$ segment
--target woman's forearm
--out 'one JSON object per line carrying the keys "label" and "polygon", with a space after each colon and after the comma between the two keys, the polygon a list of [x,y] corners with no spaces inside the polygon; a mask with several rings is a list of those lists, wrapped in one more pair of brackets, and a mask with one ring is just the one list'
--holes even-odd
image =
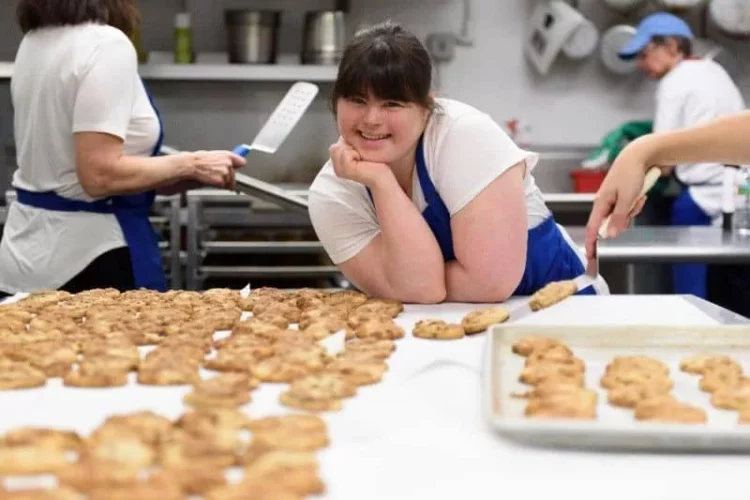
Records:
{"label": "woman's forearm", "polygon": [[657,165],[671,165],[714,162],[726,164],[750,164],[750,112],[744,112],[735,115],[719,118],[701,125],[679,130],[648,135],[637,139],[633,144],[642,149],[646,168]]}
{"label": "woman's forearm", "polygon": [[99,197],[138,193],[168,186],[191,177],[193,170],[189,154],[180,154],[155,157],[121,156],[108,164],[103,162],[95,168],[88,168],[85,174],[79,176],[82,186],[91,197]]}
{"label": "woman's forearm", "polygon": [[436,239],[424,218],[400,187],[394,176],[388,176],[371,188],[381,231],[381,247],[382,265],[386,279],[391,289],[401,291],[401,295],[414,302],[439,302],[445,299],[445,285],[443,256]]}

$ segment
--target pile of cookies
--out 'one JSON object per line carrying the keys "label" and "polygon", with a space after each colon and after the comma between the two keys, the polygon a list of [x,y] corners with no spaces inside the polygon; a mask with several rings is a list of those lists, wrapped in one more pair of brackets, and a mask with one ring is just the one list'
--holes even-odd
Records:
{"label": "pile of cookies", "polygon": [[[0,437],[0,468],[6,476],[52,475],[56,480],[56,488],[0,492],[0,498],[7,499],[93,500],[144,499],[173,500],[199,497],[218,500],[241,499],[269,500],[302,499],[308,495],[322,493],[326,488],[319,475],[319,467],[315,452],[329,445],[326,423],[314,415],[277,416],[254,420],[235,410],[207,409],[186,413],[173,421],[148,411],[109,417],[87,437],[74,432],[41,428],[19,428]],[[237,473],[235,478],[226,472],[230,470]]]}
{"label": "pile of cookies", "polygon": [[[363,385],[378,383],[387,369],[386,361],[395,348],[394,340],[404,337],[404,330],[393,321],[404,308],[399,302],[373,299],[354,291],[329,292],[307,289],[290,292],[262,287],[244,297],[236,290],[215,289],[204,292],[171,291],[164,294],[143,290],[120,293],[115,290],[94,290],[74,295],[63,292],[36,293],[16,304],[0,306],[0,390],[44,386],[49,378],[61,377],[65,386],[99,388],[126,385],[132,372],[140,385],[192,385],[182,401],[195,410],[172,424],[155,415],[114,416],[89,438],[76,438],[78,456],[72,461],[60,462],[58,438],[36,442],[37,436],[63,435],[48,429],[27,430],[32,440],[13,450],[7,438],[0,447],[0,474],[57,473],[60,483],[92,498],[181,498],[189,494],[206,494],[208,498],[298,498],[323,490],[312,451],[327,444],[325,429],[316,417],[285,417],[252,423],[238,409],[251,401],[251,392],[264,382],[289,384],[280,397],[281,405],[309,411],[336,410]],[[319,341],[336,332],[344,332],[346,340],[343,352],[330,357]],[[218,477],[231,466],[241,466],[245,477],[238,486],[222,487]],[[138,435],[122,441],[108,430],[113,421],[131,422]],[[174,430],[168,438],[140,435],[153,425]],[[243,444],[237,436],[242,429],[252,431],[252,441]],[[215,331],[230,331],[230,336],[216,340]],[[201,378],[203,369],[219,372],[209,378]],[[24,457],[31,457],[31,466],[17,466]],[[138,346],[153,346],[143,358]],[[142,481],[145,469],[158,471]],[[63,493],[50,498],[65,498]]]}
{"label": "pile of cookies", "polygon": [[708,353],[700,353],[682,360],[680,364],[680,369],[687,373],[701,376],[699,384],[700,389],[711,394],[711,403],[714,407],[725,410],[739,411],[738,423],[750,424],[750,378],[744,376],[742,367],[737,361],[728,356]]}
{"label": "pile of cookies", "polygon": [[577,358],[566,344],[556,339],[540,337],[527,337],[513,344],[512,350],[515,354],[525,357],[525,365],[518,379],[523,383],[535,387],[532,391],[516,396],[529,399],[525,409],[525,416],[536,418],[595,419],[598,396],[596,392],[585,388],[585,364],[581,359]]}
{"label": "pile of cookies", "polygon": [[615,358],[607,365],[605,373],[601,379],[601,386],[608,391],[608,402],[615,406],[634,409],[634,415],[637,420],[646,421],[681,423],[705,423],[707,416],[703,409],[678,400],[671,392],[674,386],[668,366],[660,360],[645,356],[620,356]]}

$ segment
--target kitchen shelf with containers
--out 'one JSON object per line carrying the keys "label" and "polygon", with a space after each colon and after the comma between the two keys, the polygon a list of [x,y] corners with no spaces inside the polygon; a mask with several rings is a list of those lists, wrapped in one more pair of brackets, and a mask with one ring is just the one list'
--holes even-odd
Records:
{"label": "kitchen shelf with containers", "polygon": [[[183,12],[178,13],[175,20],[174,50],[167,52],[152,51],[144,52],[140,44],[140,33],[135,33],[133,40],[139,54],[139,73],[146,80],[226,81],[297,81],[332,82],[336,78],[337,64],[345,43],[345,14],[341,11],[315,11],[306,13],[302,48],[298,55],[278,53],[278,40],[282,18],[282,11],[257,11],[236,9],[225,11],[225,25],[227,33],[227,50],[223,52],[196,52],[193,42],[190,14]],[[0,62],[0,80],[12,77],[13,62]]]}

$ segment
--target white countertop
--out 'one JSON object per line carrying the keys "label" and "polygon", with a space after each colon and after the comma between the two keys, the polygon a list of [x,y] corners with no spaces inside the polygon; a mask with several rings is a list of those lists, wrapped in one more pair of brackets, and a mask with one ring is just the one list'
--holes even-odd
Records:
{"label": "white countertop", "polygon": [[[590,453],[527,448],[500,438],[484,423],[480,402],[480,361],[485,339],[484,334],[457,341],[440,342],[415,339],[409,335],[397,343],[397,350],[388,361],[390,368],[382,383],[361,389],[357,397],[345,401],[342,412],[323,414],[329,424],[332,446],[318,454],[328,491],[323,498],[340,500],[389,499],[551,499],[567,493],[577,500],[628,499],[746,498],[744,475],[750,468],[750,457],[732,456],[664,455]],[[0,393],[0,433],[24,424],[73,429],[87,434],[109,414],[151,409],[173,419],[186,410],[180,401],[188,388],[163,388],[132,385],[117,389],[95,390],[62,388],[55,380],[43,389]],[[718,321],[679,296],[612,296],[604,297],[573,297],[554,307],[523,318],[523,323],[599,325],[646,324],[714,324]],[[436,306],[409,306],[396,321],[409,331],[418,319],[435,318],[456,321],[477,305],[445,304]],[[256,417],[289,412],[276,402],[284,386],[265,384],[252,394],[253,400],[245,409],[250,416]]]}

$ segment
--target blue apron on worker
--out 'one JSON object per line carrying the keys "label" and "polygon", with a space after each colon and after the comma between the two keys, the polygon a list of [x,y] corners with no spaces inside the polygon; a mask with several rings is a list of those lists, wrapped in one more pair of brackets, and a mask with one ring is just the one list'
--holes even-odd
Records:
{"label": "blue apron on worker", "polygon": [[[563,236],[553,217],[551,216],[539,225],[528,231],[526,264],[523,276],[513,295],[531,295],[549,283],[578,277],[585,272],[585,268],[579,257]],[[449,211],[437,192],[428,174],[423,151],[423,141],[421,137],[417,149],[416,164],[419,181],[427,206],[422,215],[438,241],[445,262],[456,260],[453,245]],[[577,293],[583,295],[596,294],[594,287],[588,287]]]}
{"label": "blue apron on worker", "polygon": [[[149,220],[149,213],[155,199],[156,193],[152,191],[131,195],[115,196],[90,202],[65,198],[53,192],[33,192],[16,188],[18,202],[27,205],[46,210],[68,212],[84,212],[106,214],[114,214],[122,231],[131,256],[132,265],[136,288],[144,288],[159,291],[166,291],[167,285],[158,244],[158,237]],[[156,107],[150,94],[146,91],[158,119],[160,128],[159,138],[152,152],[152,156],[157,156],[161,149],[164,137],[162,118]]]}

